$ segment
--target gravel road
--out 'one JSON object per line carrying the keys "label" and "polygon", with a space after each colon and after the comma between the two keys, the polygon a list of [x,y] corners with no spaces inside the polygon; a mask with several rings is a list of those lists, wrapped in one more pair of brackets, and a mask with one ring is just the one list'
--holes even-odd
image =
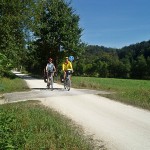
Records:
{"label": "gravel road", "polygon": [[104,141],[104,146],[110,150],[150,150],[150,111],[145,110],[137,108],[117,102],[111,100],[98,95],[99,94],[109,94],[108,92],[102,91],[91,90],[81,89],[71,89],[70,91],[66,91],[63,89],[63,85],[61,85],[54,83],[54,90],[52,91],[46,88],[46,84],[43,80],[39,79],[30,78],[29,76],[15,72],[19,76],[23,77],[26,81],[28,85],[32,90],[28,92],[22,92],[8,93],[4,95],[7,102],[19,101],[32,99],[34,100],[38,99],[46,106],[53,108],[63,114],[70,118],[83,127],[87,133],[93,135],[97,139]]}

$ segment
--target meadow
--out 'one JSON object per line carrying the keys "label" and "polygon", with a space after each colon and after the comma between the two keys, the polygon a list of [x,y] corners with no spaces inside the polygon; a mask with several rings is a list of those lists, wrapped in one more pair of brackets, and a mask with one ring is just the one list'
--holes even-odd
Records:
{"label": "meadow", "polygon": [[101,90],[114,92],[112,94],[102,95],[103,96],[110,98],[113,100],[119,101],[124,103],[139,107],[150,110],[150,81],[148,80],[140,80],[124,79],[106,78],[85,77],[84,77],[74,77],[76,76],[72,77],[72,86],[76,88],[83,88]]}
{"label": "meadow", "polygon": [[4,93],[8,93],[18,91],[24,91],[29,90],[29,88],[26,83],[25,81],[20,78],[16,77],[10,78],[5,78],[7,77],[3,78],[0,78],[0,94]]}

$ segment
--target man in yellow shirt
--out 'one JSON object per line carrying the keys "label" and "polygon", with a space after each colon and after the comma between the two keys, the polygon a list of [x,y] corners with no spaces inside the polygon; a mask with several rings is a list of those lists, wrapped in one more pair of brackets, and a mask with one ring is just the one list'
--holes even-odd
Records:
{"label": "man in yellow shirt", "polygon": [[64,73],[64,80],[66,77],[66,73],[69,69],[70,70],[73,72],[73,69],[72,64],[68,59],[68,57],[66,57],[66,59],[62,66],[62,69]]}

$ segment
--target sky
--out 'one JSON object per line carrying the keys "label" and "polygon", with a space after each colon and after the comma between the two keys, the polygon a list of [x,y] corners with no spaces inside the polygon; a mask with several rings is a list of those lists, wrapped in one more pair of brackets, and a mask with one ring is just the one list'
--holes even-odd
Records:
{"label": "sky", "polygon": [[81,40],[87,44],[90,45],[96,45],[114,48],[121,48],[125,46],[130,46],[128,45],[139,43],[143,41],[147,41],[150,40],[150,0],[72,0],[71,3],[72,8],[75,10],[75,14],[79,15],[80,18],[79,25],[83,30]]}

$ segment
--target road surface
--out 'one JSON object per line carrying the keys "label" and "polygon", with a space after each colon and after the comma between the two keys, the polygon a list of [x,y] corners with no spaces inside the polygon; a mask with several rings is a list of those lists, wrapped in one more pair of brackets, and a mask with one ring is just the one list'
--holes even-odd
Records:
{"label": "road surface", "polygon": [[99,94],[110,94],[104,91],[89,90],[83,89],[71,89],[71,91],[66,91],[63,89],[63,85],[61,85],[54,83],[54,90],[52,91],[46,88],[46,84],[43,80],[39,79],[34,79],[22,74],[16,72],[18,75],[23,77],[26,81],[28,85],[32,90],[28,92],[18,92],[5,94],[5,98],[7,99],[7,102],[32,99],[36,100],[37,99],[41,101],[44,105],[52,108],[56,110],[70,118],[83,127],[87,133],[94,136],[94,138],[104,141],[104,146],[110,150],[150,150],[150,111],[144,110],[120,103],[98,95]]}

